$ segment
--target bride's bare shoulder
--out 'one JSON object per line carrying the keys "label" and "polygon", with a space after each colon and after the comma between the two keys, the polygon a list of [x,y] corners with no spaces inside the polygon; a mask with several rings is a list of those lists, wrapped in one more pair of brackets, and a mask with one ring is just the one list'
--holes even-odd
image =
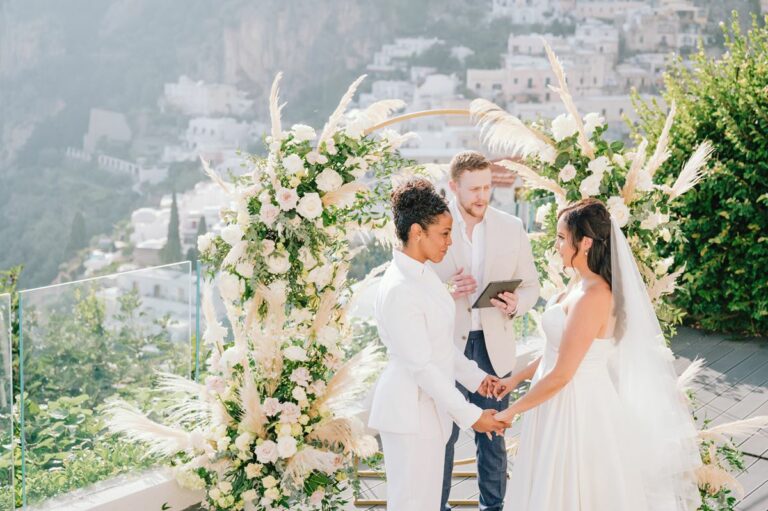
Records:
{"label": "bride's bare shoulder", "polygon": [[613,298],[610,286],[606,282],[601,281],[585,287],[584,291],[579,301],[582,302],[582,305],[592,308],[611,310]]}

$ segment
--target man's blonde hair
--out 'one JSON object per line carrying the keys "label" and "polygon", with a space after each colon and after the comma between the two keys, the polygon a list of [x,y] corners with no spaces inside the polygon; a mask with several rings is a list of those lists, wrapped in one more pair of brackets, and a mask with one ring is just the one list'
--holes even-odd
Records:
{"label": "man's blonde hair", "polygon": [[492,163],[483,155],[476,151],[464,151],[455,155],[450,162],[450,173],[452,181],[457,181],[464,172],[469,171],[475,171],[489,169]]}

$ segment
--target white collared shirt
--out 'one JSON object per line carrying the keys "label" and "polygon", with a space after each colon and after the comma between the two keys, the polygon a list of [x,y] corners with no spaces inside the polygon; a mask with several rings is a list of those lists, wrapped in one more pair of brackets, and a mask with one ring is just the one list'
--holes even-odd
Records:
{"label": "white collared shirt", "polygon": [[[486,222],[485,217],[474,227],[471,239],[468,235],[466,223],[461,213],[457,200],[453,199],[450,203],[449,207],[457,225],[459,233],[454,232],[453,241],[460,249],[469,268],[464,268],[464,273],[472,275],[477,283],[477,291],[468,297],[470,307],[480,295],[484,288],[483,280],[485,264],[485,240]],[[482,330],[482,325],[479,309],[472,309],[471,316],[471,331]]]}

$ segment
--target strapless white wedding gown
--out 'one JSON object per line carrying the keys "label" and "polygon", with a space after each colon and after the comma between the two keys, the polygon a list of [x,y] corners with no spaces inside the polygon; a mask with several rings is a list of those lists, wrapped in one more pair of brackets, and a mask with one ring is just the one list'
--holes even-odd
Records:
{"label": "strapless white wedding gown", "polygon": [[[514,463],[504,511],[644,511],[649,509],[642,481],[634,459],[641,454],[633,451],[631,427],[610,374],[609,362],[617,347],[613,339],[595,339],[571,381],[549,400],[523,414],[519,448]],[[546,345],[542,360],[532,381],[532,386],[555,367],[565,324],[565,313],[561,305],[550,301],[542,317],[542,324],[546,337]]]}

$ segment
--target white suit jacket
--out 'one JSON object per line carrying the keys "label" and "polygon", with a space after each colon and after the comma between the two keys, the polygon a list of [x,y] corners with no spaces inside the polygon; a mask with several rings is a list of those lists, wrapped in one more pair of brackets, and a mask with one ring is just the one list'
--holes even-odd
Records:
{"label": "white suit jacket", "polygon": [[479,387],[486,375],[477,365],[460,353],[453,342],[454,314],[455,306],[447,288],[430,267],[415,260],[395,249],[392,263],[381,279],[375,306],[375,315],[381,340],[386,347],[389,359],[388,364],[377,382],[369,418],[369,426],[382,432],[405,434],[422,434],[420,414],[437,412],[445,441],[450,437],[453,421],[463,429],[472,426],[482,414],[482,410],[465,399],[455,386],[456,381],[474,391]]}
{"label": "white suit jacket", "polygon": [[[519,298],[517,315],[523,315],[533,307],[539,298],[540,286],[529,239],[521,219],[491,207],[486,210],[485,223],[485,264],[483,274],[483,287],[492,281],[522,279],[522,283],[516,292]],[[489,358],[497,375],[504,376],[514,369],[516,361],[515,335],[512,321],[495,308],[481,308],[480,316]],[[471,305],[468,296],[455,300],[456,321],[455,341],[458,348],[463,352],[471,326]],[[454,244],[449,249],[448,253],[441,263],[434,265],[435,271],[444,282],[449,281],[459,268],[464,268],[464,274],[469,273],[470,267],[458,245]],[[460,229],[459,224],[454,217],[453,230]]]}

